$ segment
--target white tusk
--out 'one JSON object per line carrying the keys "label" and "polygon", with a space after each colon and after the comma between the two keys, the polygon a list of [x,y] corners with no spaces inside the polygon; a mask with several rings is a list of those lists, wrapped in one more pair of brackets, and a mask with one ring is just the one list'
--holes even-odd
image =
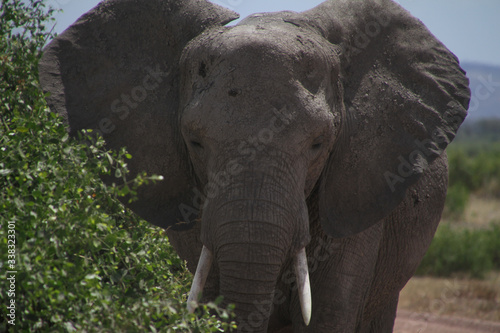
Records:
{"label": "white tusk", "polygon": [[203,246],[192,285],[187,302],[188,302],[187,306],[189,313],[193,313],[197,306],[197,303],[203,290],[209,273],[212,265],[213,260],[213,256],[211,252],[204,246]]}
{"label": "white tusk", "polygon": [[312,302],[310,284],[309,277],[307,260],[305,248],[301,249],[294,259],[294,265],[296,277],[298,288],[299,296],[303,318],[306,326],[310,323],[312,311]]}

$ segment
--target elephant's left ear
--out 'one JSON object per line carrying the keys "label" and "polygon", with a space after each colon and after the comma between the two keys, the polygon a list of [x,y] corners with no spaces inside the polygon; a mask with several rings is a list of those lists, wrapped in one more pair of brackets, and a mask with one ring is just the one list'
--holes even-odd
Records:
{"label": "elephant's left ear", "polygon": [[348,236],[364,230],[382,219],[401,203],[409,186],[415,183],[427,168],[444,150],[453,139],[466,114],[470,97],[468,81],[455,56],[433,36],[421,22],[391,0],[330,0],[311,10],[301,14],[302,22],[326,38],[329,42],[342,48],[341,71],[346,117],[341,136],[332,153],[321,185],[320,202],[320,214],[325,231],[336,237]]}
{"label": "elephant's left ear", "polygon": [[203,0],[106,0],[84,15],[48,45],[39,64],[40,80],[43,89],[51,94],[47,99],[51,109],[64,117],[73,135],[84,129],[94,129],[102,134],[109,148],[116,149],[126,147],[133,157],[128,164],[133,177],[144,170],[150,175],[154,174],[163,175],[165,180],[154,185],[141,186],[137,200],[129,207],[150,222],[166,228],[181,225],[186,226],[198,206],[194,204],[193,182],[188,159],[178,126],[179,90],[179,59],[186,44],[206,29],[223,25],[237,18],[238,14]]}

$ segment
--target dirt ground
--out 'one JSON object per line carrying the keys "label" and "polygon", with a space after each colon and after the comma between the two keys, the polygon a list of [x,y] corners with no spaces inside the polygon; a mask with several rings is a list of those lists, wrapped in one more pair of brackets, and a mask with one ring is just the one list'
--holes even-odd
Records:
{"label": "dirt ground", "polygon": [[[396,333],[500,333],[500,272],[490,272],[485,278],[480,280],[463,277],[442,278],[430,277],[415,277],[411,279],[400,295],[398,315],[394,331]],[[457,220],[450,220],[444,221],[456,227],[464,228],[487,228],[492,221],[500,221],[500,205],[497,199],[485,199],[472,195],[466,208],[464,216]]]}
{"label": "dirt ground", "polygon": [[451,278],[416,277],[412,278],[400,294],[399,309],[415,313],[430,313],[436,316],[451,316],[459,318],[466,318],[496,322],[500,323],[500,272],[492,272],[483,280]]}
{"label": "dirt ground", "polygon": [[415,313],[404,310],[399,310],[395,326],[394,333],[500,333],[500,323],[452,317],[442,317],[429,314],[423,314]]}
{"label": "dirt ground", "polygon": [[493,272],[484,280],[449,278],[413,277],[400,295],[398,314],[394,331],[396,333],[500,333],[500,272]]}

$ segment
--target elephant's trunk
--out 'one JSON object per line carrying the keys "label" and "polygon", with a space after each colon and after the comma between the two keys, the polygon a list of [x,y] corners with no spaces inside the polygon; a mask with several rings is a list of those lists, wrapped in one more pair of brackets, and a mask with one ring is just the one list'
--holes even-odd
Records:
{"label": "elephant's trunk", "polygon": [[[204,212],[202,224],[202,239],[206,246],[203,256],[207,258],[206,265],[210,265],[212,253],[219,270],[219,293],[223,296],[225,304],[236,304],[235,312],[241,329],[255,332],[266,331],[273,304],[275,289],[280,273],[287,258],[299,254],[294,261],[297,265],[296,270],[304,318],[308,324],[311,311],[310,289],[308,283],[307,264],[304,248],[309,240],[307,207],[305,203],[303,191],[296,189],[293,182],[276,182],[271,178],[263,179],[252,176],[253,181],[249,186],[246,182],[237,183],[209,203]],[[203,273],[208,270],[199,265],[195,280],[203,283]]]}
{"label": "elephant's trunk", "polygon": [[[309,276],[306,253],[304,248],[298,253],[294,259],[294,269],[296,276],[296,280],[303,318],[306,325],[308,325],[310,321],[312,312],[312,303]],[[188,308],[191,313],[194,312],[196,304],[195,302],[200,295],[203,289],[210,270],[213,263],[213,254],[204,245],[200,258],[188,300]],[[252,322],[251,326],[253,327],[262,325],[263,327],[266,321],[264,316],[267,312],[262,305],[268,304],[264,293],[264,299],[260,305],[258,300],[254,300],[255,310],[257,311],[249,312],[247,309],[246,313],[248,318]],[[253,320],[258,320],[256,325]],[[243,319],[245,317],[240,315]],[[253,314],[254,318],[251,318]]]}
{"label": "elephant's trunk", "polygon": [[[217,257],[220,273],[220,294],[224,296],[224,304],[236,304],[235,312],[237,315],[238,323],[242,331],[266,331],[274,298],[275,288],[281,267],[282,263],[281,258],[273,256],[277,248],[268,245],[254,244],[234,244],[225,246],[219,252]],[[241,258],[237,258],[236,253],[245,253],[253,258],[241,262]]]}

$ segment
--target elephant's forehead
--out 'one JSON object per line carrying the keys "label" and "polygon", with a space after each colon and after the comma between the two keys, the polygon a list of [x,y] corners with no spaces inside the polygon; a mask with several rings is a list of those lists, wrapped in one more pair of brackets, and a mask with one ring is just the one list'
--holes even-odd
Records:
{"label": "elephant's forehead", "polygon": [[234,27],[224,30],[223,34],[217,34],[217,37],[213,39],[213,42],[208,44],[207,51],[221,51],[228,55],[242,51],[270,54],[273,53],[279,53],[281,57],[284,54],[290,54],[301,51],[305,49],[298,39],[299,33],[296,29],[281,25],[267,25],[262,26],[258,25],[243,25]]}
{"label": "elephant's forehead", "polygon": [[287,23],[273,21],[261,24],[246,24],[228,28],[222,28],[211,30],[191,42],[186,49],[181,60],[184,69],[189,69],[182,74],[196,81],[208,78],[212,80],[233,73],[233,79],[242,84],[264,83],[268,81],[283,82],[296,79],[303,80],[323,79],[326,73],[338,73],[339,68],[338,49],[316,33]]}
{"label": "elephant's forehead", "polygon": [[210,58],[223,59],[231,62],[236,65],[243,65],[247,68],[252,67],[273,67],[277,69],[280,67],[290,68],[306,58],[317,58],[320,56],[317,51],[318,47],[313,47],[313,43],[306,32],[300,30],[289,24],[277,24],[273,25],[243,25],[212,32],[207,34],[196,43],[197,47],[191,53],[191,60],[198,60]]}

